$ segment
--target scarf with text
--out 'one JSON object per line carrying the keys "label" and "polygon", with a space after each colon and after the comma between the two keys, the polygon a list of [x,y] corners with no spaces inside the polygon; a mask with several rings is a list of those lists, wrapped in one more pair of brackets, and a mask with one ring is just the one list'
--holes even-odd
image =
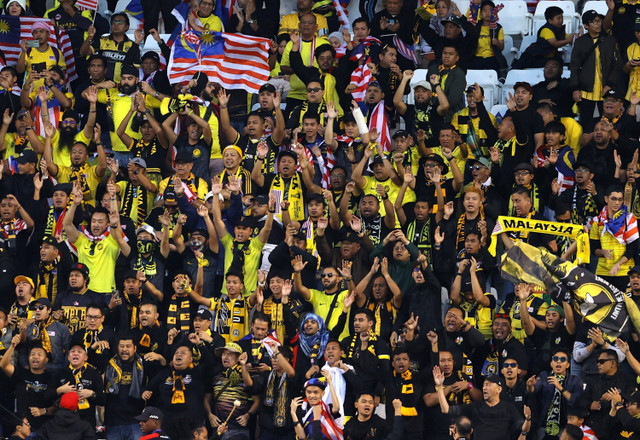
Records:
{"label": "scarf with text", "polygon": [[181,331],[189,331],[191,322],[190,315],[190,302],[188,296],[177,296],[175,293],[171,298],[167,318],[167,325],[168,329],[175,328]]}
{"label": "scarf with text", "polygon": [[279,378],[275,370],[272,370],[269,375],[265,392],[264,405],[268,407],[273,407],[273,423],[274,427],[281,428],[286,425],[287,413],[287,375],[284,371]]}
{"label": "scarf with text", "polygon": [[[270,192],[275,191],[276,201],[278,206],[285,200],[289,200],[289,207],[288,211],[292,220],[299,221],[304,220],[305,216],[304,198],[301,175],[296,171],[288,182],[285,180],[281,173],[276,174],[270,186]],[[281,218],[281,212],[278,217]]]}

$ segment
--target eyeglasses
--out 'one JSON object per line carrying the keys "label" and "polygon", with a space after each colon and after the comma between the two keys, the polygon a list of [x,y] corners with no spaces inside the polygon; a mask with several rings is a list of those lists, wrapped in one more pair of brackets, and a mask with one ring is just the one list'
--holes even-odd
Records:
{"label": "eyeglasses", "polygon": [[597,360],[597,364],[601,365],[609,361],[614,361],[614,359],[608,358],[606,359],[599,359]]}
{"label": "eyeglasses", "polygon": [[514,172],[514,175],[519,176],[525,176],[531,173],[528,171],[523,170],[523,171]]}
{"label": "eyeglasses", "polygon": [[426,163],[423,165],[427,168],[433,168],[435,167],[439,165],[435,163]]}
{"label": "eyeglasses", "polygon": [[588,169],[584,168],[580,168],[573,171],[577,174],[582,174],[590,172]]}
{"label": "eyeglasses", "polygon": [[332,273],[322,273],[321,276],[321,278],[327,278],[325,277],[331,278],[336,276],[336,274]]}
{"label": "eyeglasses", "polygon": [[517,368],[518,366],[519,365],[515,362],[506,362],[504,363],[503,364],[504,368]]}
{"label": "eyeglasses", "polygon": [[127,23],[123,20],[114,20],[113,19],[112,24],[124,24]]}
{"label": "eyeglasses", "polygon": [[86,319],[89,320],[97,320],[103,317],[102,315],[98,316],[92,315],[86,315]]}
{"label": "eyeglasses", "polygon": [[555,362],[562,362],[562,363],[567,361],[569,359],[565,356],[553,356],[552,359]]}
{"label": "eyeglasses", "polygon": [[321,88],[317,87],[313,88],[307,88],[307,93],[316,93],[322,90]]}
{"label": "eyeglasses", "polygon": [[473,165],[468,167],[472,170],[480,170],[485,167],[482,165]]}

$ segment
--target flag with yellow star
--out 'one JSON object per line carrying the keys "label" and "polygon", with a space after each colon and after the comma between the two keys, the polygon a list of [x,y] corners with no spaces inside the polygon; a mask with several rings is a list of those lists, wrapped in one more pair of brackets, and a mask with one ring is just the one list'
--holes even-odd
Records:
{"label": "flag with yellow star", "polygon": [[21,29],[19,17],[14,16],[2,15],[0,18],[0,48],[2,48],[5,57],[14,52],[20,53],[20,29]]}

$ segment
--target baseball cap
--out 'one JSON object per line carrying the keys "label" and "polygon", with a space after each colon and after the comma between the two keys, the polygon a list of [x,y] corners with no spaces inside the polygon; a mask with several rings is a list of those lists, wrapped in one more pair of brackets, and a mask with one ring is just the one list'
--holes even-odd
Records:
{"label": "baseball cap", "polygon": [[146,223],[144,223],[139,227],[135,230],[136,235],[137,235],[142,232],[146,232],[153,236],[155,238],[157,238],[156,235],[154,228],[150,225]]}
{"label": "baseball cap", "polygon": [[197,310],[196,315],[198,317],[205,320],[212,320],[212,315],[210,311],[204,308],[201,308]]}
{"label": "baseball cap", "polygon": [[304,387],[305,389],[310,386],[315,386],[320,388],[323,390],[325,389],[327,384],[326,382],[326,378],[322,377],[323,378],[312,378],[305,382]]}
{"label": "baseball cap", "polygon": [[614,89],[609,89],[608,91],[604,93],[603,98],[603,99],[612,98],[616,99],[617,100],[621,100],[624,98]]}
{"label": "baseball cap", "polygon": [[371,87],[375,87],[380,89],[381,91],[382,89],[382,88],[379,82],[375,80],[368,84],[367,88]]}
{"label": "baseball cap", "polygon": [[175,159],[175,163],[192,163],[194,162],[192,153],[183,150],[177,153]]}
{"label": "baseball cap", "polygon": [[274,85],[270,83],[265,83],[260,87],[259,92],[260,93],[264,91],[266,91],[272,93],[276,93],[276,89]]}
{"label": "baseball cap", "polygon": [[442,174],[445,175],[447,174],[449,169],[448,166],[440,155],[433,153],[432,153],[420,159],[420,164],[423,166],[429,161],[437,163],[443,167]]}
{"label": "baseball cap", "polygon": [[637,265],[628,271],[628,274],[635,273],[639,275],[640,275],[640,265]]}
{"label": "baseball cap", "polygon": [[41,297],[36,299],[30,303],[31,304],[29,306],[31,310],[36,304],[40,304],[45,306],[49,308],[52,308],[52,304],[50,300],[49,299],[45,297]]}
{"label": "baseball cap", "polygon": [[260,194],[254,198],[254,202],[257,204],[262,205],[268,205],[269,201],[269,196],[265,194]]}
{"label": "baseball cap", "polygon": [[59,244],[56,239],[52,236],[46,236],[42,241],[41,245],[42,244],[47,244],[59,249]]}
{"label": "baseball cap", "polygon": [[413,86],[414,91],[417,87],[421,87],[429,91],[432,91],[432,87],[430,83],[428,81],[422,80],[424,81],[420,81]]}
{"label": "baseball cap", "polygon": [[32,150],[30,149],[25,149],[25,150],[21,152],[19,156],[16,159],[17,163],[21,164],[32,163],[38,163],[38,157],[36,153]]}
{"label": "baseball cap", "polygon": [[492,165],[492,162],[486,158],[484,157],[479,157],[481,158],[476,158],[471,160],[471,164],[479,163],[480,164],[490,169],[491,169]]}
{"label": "baseball cap", "polygon": [[[471,86],[470,84],[466,90],[467,95],[468,94],[471,93],[475,93],[475,86],[473,83]],[[479,88],[483,96],[484,96],[484,90],[482,86],[479,86]]]}
{"label": "baseball cap", "polygon": [[125,280],[131,278],[137,279],[137,271],[133,270],[128,270],[124,272],[123,280]]}
{"label": "baseball cap", "polygon": [[344,241],[355,243],[359,243],[360,242],[360,238],[358,236],[355,232],[349,232],[343,240]]}
{"label": "baseball cap", "polygon": [[161,410],[155,407],[149,406],[144,409],[142,413],[134,418],[139,421],[145,421],[149,419],[159,420],[159,421],[163,419],[163,414]]}
{"label": "baseball cap", "polygon": [[514,91],[519,88],[523,88],[532,94],[533,92],[531,85],[527,82],[520,81],[515,83],[514,88],[513,86]]}
{"label": "baseball cap", "polygon": [[582,18],[582,22],[585,26],[595,20],[596,17],[604,18],[604,16],[600,14],[596,11],[592,9],[583,13]]}
{"label": "baseball cap", "polygon": [[159,64],[160,62],[160,58],[158,54],[154,51],[151,50],[146,52],[141,56],[141,61],[143,61],[147,58],[151,58]]}
{"label": "baseball cap", "polygon": [[84,278],[89,278],[89,269],[85,264],[81,263],[77,263],[73,264],[70,269],[70,273],[72,271],[80,271]]}
{"label": "baseball cap", "polygon": [[450,22],[457,26],[458,27],[462,28],[462,25],[460,20],[457,16],[453,16],[453,14],[450,18],[442,21],[443,23]]}
{"label": "baseball cap", "polygon": [[78,394],[75,392],[67,392],[61,396],[60,401],[60,408],[67,409],[73,411],[77,410],[78,406],[79,398]]}
{"label": "baseball cap", "polygon": [[33,280],[31,278],[24,275],[19,275],[14,278],[14,284],[16,284],[16,286],[19,282],[24,281],[31,285],[32,288],[36,288],[35,287]]}
{"label": "baseball cap", "polygon": [[146,169],[147,167],[146,161],[140,157],[134,157],[131,162],[134,164],[138,165]]}
{"label": "baseball cap", "polygon": [[496,374],[492,374],[485,377],[485,381],[491,382],[496,384],[502,387],[504,385],[500,376]]}
{"label": "baseball cap", "polygon": [[533,167],[530,163],[526,163],[524,162],[518,164],[513,168],[513,172],[524,170],[531,172],[529,173],[534,173],[535,171]]}
{"label": "baseball cap", "polygon": [[176,197],[175,190],[171,188],[166,188],[162,196],[165,202],[174,202],[176,201]]}
{"label": "baseball cap", "polygon": [[400,137],[407,138],[405,137],[409,136],[409,132],[405,130],[398,130],[393,134],[392,139],[397,139],[395,138]]}
{"label": "baseball cap", "polygon": [[565,315],[563,308],[559,305],[555,304],[549,307],[548,307],[547,311],[554,311],[558,313],[563,319]]}
{"label": "baseball cap", "polygon": [[215,349],[215,354],[220,357],[222,353],[226,350],[235,353],[239,354],[243,353],[241,348],[237,343],[233,342],[229,342],[223,347],[219,347]]}
{"label": "baseball cap", "polygon": [[249,217],[245,217],[242,217],[238,223],[235,226],[241,227],[252,228],[255,226],[255,222]]}

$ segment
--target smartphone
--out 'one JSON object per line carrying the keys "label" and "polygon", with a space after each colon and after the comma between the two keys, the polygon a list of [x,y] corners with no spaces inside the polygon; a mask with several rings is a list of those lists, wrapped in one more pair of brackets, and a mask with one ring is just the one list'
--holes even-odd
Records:
{"label": "smartphone", "polygon": [[391,24],[392,25],[396,23],[396,19],[390,18],[387,20],[388,24]]}
{"label": "smartphone", "polygon": [[118,290],[113,290],[112,293],[113,298],[116,300],[120,299],[120,295]]}
{"label": "smartphone", "polygon": [[29,48],[39,48],[40,44],[41,43],[37,40],[29,40],[27,43]]}

